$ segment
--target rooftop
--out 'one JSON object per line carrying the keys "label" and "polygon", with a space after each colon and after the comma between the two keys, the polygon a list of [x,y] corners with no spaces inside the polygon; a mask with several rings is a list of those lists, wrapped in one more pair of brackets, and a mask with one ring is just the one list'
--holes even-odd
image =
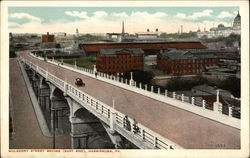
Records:
{"label": "rooftop", "polygon": [[175,49],[171,49],[169,50],[165,50],[161,52],[160,53],[161,57],[170,59],[171,60],[175,60],[192,59],[199,59],[208,58],[212,58],[216,57],[214,55],[210,53],[208,54],[209,53],[205,53],[199,54],[192,51],[194,50],[187,50]]}
{"label": "rooftop", "polygon": [[128,53],[132,55],[142,55],[143,53],[142,49],[138,48],[129,48],[125,49],[100,49],[99,51],[101,55],[106,56],[115,56],[118,54],[116,53],[120,53],[123,52]]}

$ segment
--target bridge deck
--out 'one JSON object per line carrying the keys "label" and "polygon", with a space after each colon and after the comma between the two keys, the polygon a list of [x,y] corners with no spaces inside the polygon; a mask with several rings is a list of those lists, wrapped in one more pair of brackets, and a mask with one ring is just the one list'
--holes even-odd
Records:
{"label": "bridge deck", "polygon": [[217,122],[177,108],[161,102],[130,91],[96,79],[91,78],[73,71],[47,63],[31,57],[27,53],[23,53],[22,56],[27,60],[37,63],[39,66],[74,86],[75,78],[79,77],[82,78],[86,85],[85,87],[80,87],[79,89],[85,92],[108,105],[112,105],[112,98],[115,97],[115,109],[127,115],[132,118],[135,118],[139,122],[145,126],[174,142],[185,148],[194,149],[211,149],[215,148],[238,149],[240,148],[240,130],[233,128]]}

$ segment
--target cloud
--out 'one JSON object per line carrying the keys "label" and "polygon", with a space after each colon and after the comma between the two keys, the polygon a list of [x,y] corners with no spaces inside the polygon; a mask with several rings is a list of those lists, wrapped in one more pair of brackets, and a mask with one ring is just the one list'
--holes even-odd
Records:
{"label": "cloud", "polygon": [[158,18],[167,17],[168,15],[168,14],[161,12],[157,12],[153,14],[151,14],[147,12],[143,11],[145,12],[141,12],[137,11],[139,12],[132,12],[130,16],[131,17],[147,18]]}
{"label": "cloud", "polygon": [[65,14],[71,16],[80,18],[85,19],[90,18],[87,16],[87,12],[82,11],[84,12],[72,11],[65,11]]}
{"label": "cloud", "polygon": [[187,18],[187,15],[183,13],[177,13],[176,16],[178,18],[183,19]]}
{"label": "cloud", "polygon": [[43,20],[41,18],[33,16],[29,14],[25,13],[11,13],[13,14],[9,14],[9,18],[20,19],[28,19],[28,20],[41,22]]}
{"label": "cloud", "polygon": [[104,11],[98,11],[94,12],[94,18],[100,18],[108,16],[108,15],[109,14]]}
{"label": "cloud", "polygon": [[8,25],[9,28],[17,28],[21,26],[20,24],[13,22],[9,22]]}
{"label": "cloud", "polygon": [[118,17],[125,18],[129,17],[127,13],[126,12],[122,12],[118,13],[115,12],[111,14],[111,16]]}
{"label": "cloud", "polygon": [[[196,12],[188,15],[184,13],[177,13],[176,16],[170,16],[163,12],[156,12],[152,13],[145,11],[136,11],[131,13],[124,11],[119,11],[108,13],[104,11],[100,10],[90,14],[89,12],[81,11],[65,11],[65,16],[77,17],[81,19],[75,19],[75,20],[64,18],[65,19],[47,20],[46,22],[40,23],[35,21],[31,21],[27,23],[18,25],[14,23],[9,24],[9,28],[11,32],[21,33],[24,32],[37,32],[41,33],[50,32],[59,32],[75,33],[75,29],[78,28],[80,33],[98,33],[117,32],[121,32],[122,28],[122,22],[124,19],[125,28],[125,32],[131,33],[140,32],[146,31],[147,29],[154,30],[158,28],[160,32],[177,32],[181,25],[183,25],[183,31],[188,32],[191,30],[195,32],[200,25],[201,30],[205,25],[207,30],[213,26],[213,23],[216,27],[220,23],[224,23],[226,27],[230,24],[226,24],[224,19],[217,18],[217,16],[212,16],[213,10],[204,10],[200,12]],[[201,18],[203,17],[210,17],[208,18]],[[199,19],[200,21],[195,20]]]}
{"label": "cloud", "polygon": [[217,17],[217,18],[221,18],[221,19],[230,17],[234,17],[234,14],[232,14],[226,11],[222,11]]}
{"label": "cloud", "polygon": [[183,19],[190,20],[188,19],[192,20],[195,20],[202,17],[209,17],[213,16],[210,14],[213,13],[213,10],[209,9],[205,9],[207,10],[203,10],[202,12],[195,12],[191,15],[189,16],[184,13],[177,13],[175,17],[182,19]]}

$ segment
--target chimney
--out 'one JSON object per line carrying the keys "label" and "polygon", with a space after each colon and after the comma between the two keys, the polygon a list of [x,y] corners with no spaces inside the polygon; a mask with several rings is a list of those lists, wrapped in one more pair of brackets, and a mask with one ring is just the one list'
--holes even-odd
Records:
{"label": "chimney", "polygon": [[150,32],[149,28],[148,30],[147,28],[147,32]]}
{"label": "chimney", "polygon": [[49,35],[49,32],[47,32],[47,35]]}
{"label": "chimney", "polygon": [[181,25],[181,35],[183,32],[183,25]]}
{"label": "chimney", "polygon": [[156,28],[156,32],[158,32],[158,28]]}

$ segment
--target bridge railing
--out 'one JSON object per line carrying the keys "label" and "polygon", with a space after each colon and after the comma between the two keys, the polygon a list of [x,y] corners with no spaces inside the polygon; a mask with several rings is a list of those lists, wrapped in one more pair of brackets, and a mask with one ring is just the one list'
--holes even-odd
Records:
{"label": "bridge railing", "polygon": [[[152,146],[157,149],[182,149],[182,147],[162,136],[151,130],[139,123],[135,123],[138,128],[138,129],[135,133],[134,131],[132,121],[133,123],[133,118],[127,117],[127,118],[129,122],[130,130],[128,130],[124,123],[125,114],[123,114],[110,106],[109,106],[95,98],[81,91],[72,85],[69,84],[57,77],[40,67],[29,61],[25,60],[21,58],[21,60],[31,67],[32,69],[42,75],[42,76],[46,78],[46,80],[52,83],[64,92],[82,105],[87,105],[86,109],[87,109],[107,124],[111,126],[112,123],[115,127],[118,126],[124,129],[127,133],[140,140]],[[112,121],[111,123],[111,114],[115,114],[113,123]],[[114,128],[117,129],[119,128]]]}
{"label": "bridge railing", "polygon": [[[99,72],[98,71],[96,76],[93,70],[76,66],[71,65],[63,63],[64,64],[60,66],[71,70],[102,81],[106,82],[110,84],[118,86],[121,88],[135,92],[148,97],[165,103],[176,107],[196,114],[205,117],[219,122],[236,128],[240,129],[240,120],[233,115],[230,115],[233,113],[232,108],[229,107],[229,110],[231,110],[228,115],[226,115],[221,112],[205,108],[203,108],[203,104],[202,103],[206,100],[200,100],[199,98],[191,97],[191,99],[187,99],[187,97],[182,94],[183,95],[178,95],[177,96],[175,92],[167,92],[167,90],[166,89],[164,94],[160,93],[162,91],[158,90],[155,94],[153,86],[149,87],[150,86],[145,84],[139,83],[134,82],[136,81],[130,82],[129,80],[119,77],[114,76]],[[55,62],[51,60],[48,60],[49,63],[57,65],[58,63]],[[35,55],[31,54],[32,56],[37,58]],[[43,60],[45,59],[41,58],[37,59]]]}

